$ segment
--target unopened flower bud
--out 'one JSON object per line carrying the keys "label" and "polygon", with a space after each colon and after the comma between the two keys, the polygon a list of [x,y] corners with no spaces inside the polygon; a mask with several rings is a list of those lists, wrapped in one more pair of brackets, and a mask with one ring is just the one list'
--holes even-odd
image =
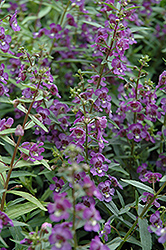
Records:
{"label": "unopened flower bud", "polygon": [[23,136],[24,135],[24,131],[21,125],[19,125],[16,127],[15,134],[17,136]]}

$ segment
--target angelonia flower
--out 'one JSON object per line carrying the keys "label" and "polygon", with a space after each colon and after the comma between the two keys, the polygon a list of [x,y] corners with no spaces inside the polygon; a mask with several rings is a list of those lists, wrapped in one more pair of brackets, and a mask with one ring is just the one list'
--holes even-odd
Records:
{"label": "angelonia flower", "polygon": [[17,9],[15,12],[11,17],[9,21],[9,23],[11,27],[14,31],[20,31],[20,27],[18,26],[16,16],[17,18]]}
{"label": "angelonia flower", "polygon": [[49,188],[51,189],[49,190],[55,191],[53,192],[59,193],[61,190],[64,184],[64,181],[61,179],[57,180],[59,179],[57,177],[53,177],[52,180],[56,183],[54,184],[50,184]]}
{"label": "angelonia flower", "polygon": [[4,28],[0,26],[0,49],[5,53],[7,53],[8,52],[10,47],[9,45],[12,40],[10,35],[5,35],[5,30]]}
{"label": "angelonia flower", "polygon": [[97,236],[95,236],[95,238],[91,240],[90,246],[90,250],[109,250],[110,248],[102,243],[100,240],[101,239]]}
{"label": "angelonia flower", "polygon": [[17,125],[15,132],[15,135],[18,136],[23,136],[24,135],[24,131],[21,125],[19,125],[21,124]]}
{"label": "angelonia flower", "polygon": [[70,229],[71,225],[68,224],[70,223],[64,223],[66,222],[60,224],[56,224],[52,229],[51,235],[49,237],[49,241],[52,246],[51,250],[71,250],[71,246],[70,241],[73,237],[73,236]]}
{"label": "angelonia flower", "polygon": [[69,217],[69,213],[68,211],[72,206],[70,202],[66,197],[67,193],[63,193],[59,194],[58,193],[54,193],[53,199],[54,201],[54,203],[49,203],[48,206],[48,211],[50,214],[50,219],[53,221],[58,222],[62,220],[63,219],[68,219]]}
{"label": "angelonia flower", "polygon": [[100,238],[104,236],[104,240],[107,241],[108,241],[108,236],[111,232],[111,230],[110,219],[109,221],[105,223],[103,229],[99,232],[99,236]]}
{"label": "angelonia flower", "polygon": [[33,161],[39,160],[39,161],[43,159],[43,156],[40,154],[46,150],[43,148],[39,148],[45,144],[42,142],[39,143],[39,144],[31,142],[26,142],[22,143],[21,147],[26,149],[29,150],[29,155],[26,154],[22,152],[21,155],[24,160],[28,160]]}
{"label": "angelonia flower", "polygon": [[100,182],[98,186],[99,190],[101,191],[102,197],[100,200],[103,201],[103,200],[107,202],[111,201],[112,200],[112,196],[114,195],[115,190],[114,188],[110,188],[111,184],[111,181],[107,180],[104,182]]}
{"label": "angelonia flower", "polygon": [[9,117],[6,122],[6,120],[4,117],[1,121],[0,119],[0,131],[2,131],[6,129],[9,129],[12,125],[14,122],[13,118]]}
{"label": "angelonia flower", "polygon": [[12,221],[4,212],[0,211],[0,233],[2,231],[3,227],[7,227],[12,226],[13,228],[14,225]]}
{"label": "angelonia flower", "polygon": [[[150,193],[146,192],[145,193],[144,191],[143,196],[146,196],[140,199],[144,202],[145,202],[149,203],[151,199],[154,195]],[[160,204],[156,201],[158,200],[157,197],[154,201],[153,203],[152,201],[152,205],[153,205],[158,208],[160,207]]]}
{"label": "angelonia flower", "polygon": [[158,238],[158,242],[164,244],[166,241],[166,227],[163,228],[162,227],[158,228],[155,232],[156,235],[157,233],[157,236],[161,236]]}
{"label": "angelonia flower", "polygon": [[94,207],[94,205],[89,206],[91,207],[86,207],[83,212],[83,218],[85,221],[84,229],[87,231],[95,231],[95,232],[99,231],[99,225],[98,221],[99,222],[101,218],[99,211]]}

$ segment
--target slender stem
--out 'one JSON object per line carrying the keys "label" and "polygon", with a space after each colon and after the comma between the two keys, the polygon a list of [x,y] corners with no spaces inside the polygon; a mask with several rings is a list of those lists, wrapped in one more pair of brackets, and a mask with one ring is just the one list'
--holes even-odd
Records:
{"label": "slender stem", "polygon": [[[6,194],[8,187],[11,174],[14,167],[14,162],[17,152],[19,146],[22,138],[22,136],[19,136],[19,137],[17,141],[11,161],[10,166],[10,170],[8,172],[5,184],[4,185],[4,189],[6,189],[6,190],[3,194],[1,202],[1,211],[3,211],[6,197]],[[22,126],[24,130],[24,128],[26,123],[31,110],[38,92],[39,87],[41,83],[41,77],[38,83],[37,88],[35,91],[33,99],[29,107],[27,114],[25,116],[24,121]]]}
{"label": "slender stem", "polygon": [[164,183],[154,196],[151,198],[150,202],[146,205],[141,213],[132,226],[126,234],[124,238],[123,237],[123,242],[121,242],[121,243],[117,249],[118,250],[120,250],[125,242],[128,240],[128,237],[130,234],[134,229],[137,225],[138,221],[138,218],[141,218],[142,219],[145,214],[148,210],[154,201],[160,193],[164,188],[166,186],[166,182],[164,182]]}

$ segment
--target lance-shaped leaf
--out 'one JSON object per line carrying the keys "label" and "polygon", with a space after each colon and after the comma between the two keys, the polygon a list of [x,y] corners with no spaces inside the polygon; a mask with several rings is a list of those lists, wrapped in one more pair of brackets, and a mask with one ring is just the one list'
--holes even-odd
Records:
{"label": "lance-shaped leaf", "polygon": [[[36,124],[46,132],[48,132],[48,130],[35,116],[31,114],[27,115],[30,117],[32,121]],[[17,106],[17,108],[26,114],[28,111],[27,109],[20,104]]]}
{"label": "lance-shaped leaf", "polygon": [[30,194],[25,192],[20,191],[16,191],[12,190],[7,192],[7,193],[11,193],[22,197],[34,204],[39,208],[42,210],[47,211],[47,210],[41,203],[37,198]]}
{"label": "lance-shaped leaf", "polygon": [[146,185],[141,183],[142,182],[131,180],[121,179],[121,181],[125,182],[131,185],[146,191],[152,193],[153,195],[153,189],[150,187]]}

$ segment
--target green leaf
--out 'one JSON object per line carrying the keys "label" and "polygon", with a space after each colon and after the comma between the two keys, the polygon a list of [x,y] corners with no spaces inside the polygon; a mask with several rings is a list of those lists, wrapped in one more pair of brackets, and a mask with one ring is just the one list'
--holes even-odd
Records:
{"label": "green leaf", "polygon": [[37,16],[28,16],[24,18],[21,24],[23,25],[27,23],[29,21],[33,21],[37,19],[39,17]]}
{"label": "green leaf", "polygon": [[152,242],[151,235],[148,230],[147,227],[148,229],[148,223],[146,219],[138,218],[139,230],[141,240],[142,246],[142,250],[151,250],[152,248]]}
{"label": "green leaf", "polygon": [[[129,176],[129,173],[126,171],[120,166],[113,166],[113,168],[110,164],[110,169],[115,171],[120,172],[126,175],[127,176]],[[118,165],[119,165],[119,164],[118,163]]]}
{"label": "green leaf", "polygon": [[52,7],[48,6],[44,8],[38,13],[38,18],[40,19],[45,16],[50,12],[51,8]]}
{"label": "green leaf", "polygon": [[105,26],[102,26],[102,25],[95,22],[93,22],[84,20],[81,22],[86,23],[90,25],[94,26],[98,28],[101,28],[99,27],[103,28]]}
{"label": "green leaf", "polygon": [[154,192],[152,188],[138,181],[130,180],[121,179],[121,181],[125,182],[131,185],[146,191],[152,193],[153,195]]}
{"label": "green leaf", "polygon": [[17,128],[9,128],[11,129],[7,129],[0,131],[0,135],[3,135],[15,133],[15,129]]}
{"label": "green leaf", "polygon": [[101,2],[102,4],[107,6],[112,9],[117,10],[118,10],[114,5],[103,2]]}
{"label": "green leaf", "polygon": [[7,211],[4,212],[9,216],[10,219],[14,219],[19,217],[32,211],[38,208],[36,205],[30,202],[26,202],[28,203],[14,204],[14,205],[9,207]]}
{"label": "green leaf", "polygon": [[106,245],[110,248],[110,250],[114,250],[117,249],[117,248],[123,240],[119,237],[114,238],[111,242],[110,242]]}
{"label": "green leaf", "polygon": [[1,135],[1,138],[8,143],[13,146],[15,146],[15,145],[14,141],[9,138],[9,137],[5,135]]}
{"label": "green leaf", "polygon": [[[48,132],[48,130],[37,118],[33,115],[29,114],[29,116],[33,122],[43,129],[45,132]],[[22,106],[24,105],[19,104],[17,107],[17,108],[26,114],[27,114],[28,110],[27,109]]]}
{"label": "green leaf", "polygon": [[41,203],[37,198],[30,194],[25,192],[20,191],[16,191],[12,190],[7,192],[7,193],[11,193],[22,197],[36,205],[36,206],[42,210],[47,211],[47,210]]}
{"label": "green leaf", "polygon": [[165,182],[166,180],[166,175],[164,175],[160,180],[160,182]]}
{"label": "green leaf", "polygon": [[26,171],[13,171],[11,175],[11,178],[14,178],[24,176],[31,176],[35,177],[38,176],[34,174]]}
{"label": "green leaf", "polygon": [[8,246],[1,236],[0,237],[0,241],[4,246],[4,247],[8,248]]}

